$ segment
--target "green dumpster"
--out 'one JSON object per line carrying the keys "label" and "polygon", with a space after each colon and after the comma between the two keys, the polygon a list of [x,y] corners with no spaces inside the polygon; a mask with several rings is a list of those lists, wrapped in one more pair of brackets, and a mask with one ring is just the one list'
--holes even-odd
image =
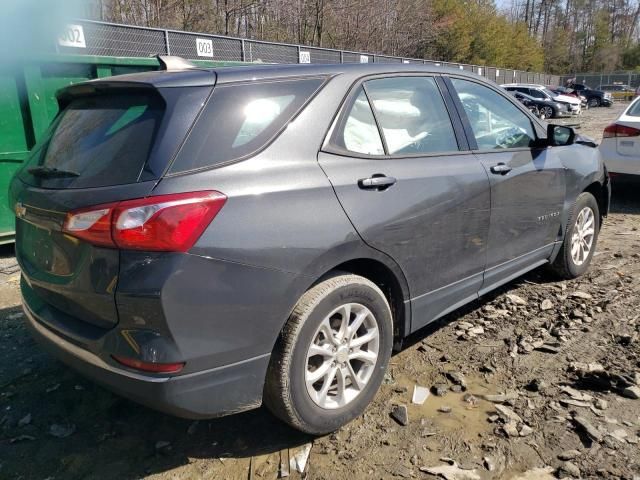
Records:
{"label": "green dumpster", "polygon": [[[160,64],[156,58],[138,58],[73,55],[51,55],[32,57],[20,62],[0,66],[0,244],[14,242],[14,217],[8,202],[7,194],[9,182],[15,172],[27,158],[29,151],[39,139],[58,112],[58,107],[55,94],[58,89],[73,83],[115,75],[158,69]],[[200,66],[220,66],[241,64],[237,62],[194,61]]]}

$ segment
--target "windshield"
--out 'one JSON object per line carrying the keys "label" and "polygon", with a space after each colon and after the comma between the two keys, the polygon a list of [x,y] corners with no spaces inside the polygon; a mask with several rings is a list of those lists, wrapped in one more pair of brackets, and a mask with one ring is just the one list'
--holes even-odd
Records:
{"label": "windshield", "polygon": [[81,188],[105,186],[136,182],[148,158],[155,134],[164,110],[163,102],[154,94],[139,94],[120,93],[108,95],[80,97],[71,101],[55,120],[44,140],[36,147],[21,174],[28,183],[47,188]]}

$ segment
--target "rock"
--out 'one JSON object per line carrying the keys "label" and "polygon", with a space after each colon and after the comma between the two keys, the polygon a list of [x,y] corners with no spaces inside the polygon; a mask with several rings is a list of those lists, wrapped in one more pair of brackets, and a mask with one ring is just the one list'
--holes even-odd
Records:
{"label": "rock", "polygon": [[590,300],[593,298],[592,295],[586,292],[580,291],[576,291],[571,293],[567,296],[577,298],[585,300]]}
{"label": "rock", "polygon": [[520,436],[520,434],[517,428],[517,422],[513,421],[509,421],[502,426],[502,428],[506,435],[511,438]]}
{"label": "rock", "polygon": [[523,424],[520,428],[519,432],[519,436],[524,437],[531,435],[533,433],[533,429],[527,425],[525,424]]}
{"label": "rock", "polygon": [[544,299],[540,305],[540,309],[543,311],[549,310],[553,308],[553,302],[549,299]]}
{"label": "rock", "polygon": [[474,327],[474,324],[465,321],[461,321],[456,324],[456,327],[461,330],[466,331]]}
{"label": "rock", "polygon": [[452,371],[454,372],[447,372],[447,377],[456,385],[457,385],[461,386],[463,390],[466,389],[467,385],[466,380],[464,375],[460,372]]}
{"label": "rock", "polygon": [[617,429],[612,432],[609,435],[615,439],[621,442],[625,442],[628,436],[628,432],[623,429]]}
{"label": "rock", "polygon": [[170,442],[168,441],[164,441],[160,440],[162,441],[157,441],[155,445],[155,450],[160,453],[164,455],[168,454],[171,451],[172,447]]}
{"label": "rock", "polygon": [[20,427],[25,426],[30,424],[32,419],[32,415],[30,413],[22,417],[18,422],[18,426]]}
{"label": "rock", "polygon": [[187,434],[190,435],[191,435],[195,434],[199,425],[199,421],[195,420],[197,421],[193,421],[189,426],[187,430]]}
{"label": "rock", "polygon": [[488,394],[481,396],[484,400],[495,403],[503,403],[508,401],[512,401],[517,399],[519,395],[515,390],[511,392],[507,392],[502,394]]}
{"label": "rock", "polygon": [[575,416],[573,419],[574,423],[585,432],[586,432],[589,437],[593,440],[597,441],[597,442],[601,441],[603,436],[601,432],[594,427],[590,422],[583,417],[579,416]]}
{"label": "rock", "polygon": [[68,437],[74,433],[77,427],[73,424],[52,424],[49,430],[49,434],[57,438],[64,438]]}
{"label": "rock", "polygon": [[548,343],[543,342],[542,345],[538,346],[535,347],[536,350],[547,353],[556,354],[560,352],[560,349],[557,347]]}
{"label": "rock", "polygon": [[444,405],[438,408],[438,412],[443,413],[450,413],[452,410],[452,408],[448,406]]}
{"label": "rock", "polygon": [[529,303],[525,299],[517,295],[513,294],[505,294],[506,298],[512,303],[516,305],[526,305]]}
{"label": "rock", "polygon": [[498,404],[494,406],[498,414],[503,418],[507,420],[511,420],[519,423],[522,422],[522,418],[514,411],[508,407]]}
{"label": "rock", "polygon": [[495,414],[491,414],[493,415],[489,415],[487,419],[490,423],[494,423],[500,418],[499,415]]}
{"label": "rock", "polygon": [[484,333],[484,328],[481,326],[475,326],[467,331],[468,334],[477,335],[485,334]]}
{"label": "rock", "polygon": [[395,405],[391,412],[391,416],[396,422],[402,426],[406,426],[409,422],[408,413],[406,405]]}
{"label": "rock", "polygon": [[581,392],[569,386],[562,386],[560,390],[567,394],[574,400],[583,401],[587,402],[593,400],[592,396]]}
{"label": "rock", "polygon": [[463,390],[463,388],[459,385],[454,385],[450,387],[451,392],[457,393],[461,393]]}
{"label": "rock", "polygon": [[571,399],[561,399],[560,398],[559,403],[565,406],[572,406],[579,407],[588,408],[592,405],[591,404],[587,402],[583,402]]}
{"label": "rock", "polygon": [[495,471],[496,467],[495,462],[492,457],[487,456],[483,458],[483,462],[486,469],[490,472],[491,472]]}
{"label": "rock", "polygon": [[60,386],[59,382],[58,384],[52,385],[52,386],[47,388],[45,392],[48,393],[50,393],[56,391]]}
{"label": "rock", "polygon": [[622,391],[622,395],[627,398],[634,399],[640,399],[640,387],[638,386],[631,386],[626,388]]}
{"label": "rock", "polygon": [[602,372],[606,371],[605,370],[604,366],[598,363],[573,362],[572,362],[569,365],[570,370],[578,372],[591,373]]}
{"label": "rock", "polygon": [[535,468],[524,473],[511,478],[511,480],[556,480],[552,473],[554,472],[554,467],[544,467],[542,468]]}
{"label": "rock", "polygon": [[478,474],[475,469],[467,470],[461,469],[455,462],[451,465],[443,465],[431,467],[420,467],[420,471],[449,480],[480,480],[481,478]]}
{"label": "rock", "polygon": [[579,468],[573,463],[566,461],[558,470],[558,478],[565,478],[569,477],[580,478],[581,473]]}
{"label": "rock", "polygon": [[437,384],[432,387],[432,389],[433,393],[437,396],[443,397],[441,396],[445,396],[449,389],[448,385],[444,384]]}
{"label": "rock", "polygon": [[9,439],[9,443],[12,444],[24,441],[34,441],[35,439],[36,438],[30,435],[19,435],[19,436]]}
{"label": "rock", "polygon": [[565,461],[573,460],[574,459],[581,455],[580,451],[576,450],[566,450],[568,451],[564,451],[558,455],[558,459]]}
{"label": "rock", "polygon": [[468,393],[464,395],[463,400],[465,402],[471,407],[476,407],[478,403],[478,398],[475,396],[469,393]]}

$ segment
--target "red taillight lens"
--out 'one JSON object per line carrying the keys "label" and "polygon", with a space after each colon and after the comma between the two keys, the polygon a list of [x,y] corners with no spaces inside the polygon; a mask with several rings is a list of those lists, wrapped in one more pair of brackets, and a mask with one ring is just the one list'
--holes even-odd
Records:
{"label": "red taillight lens", "polygon": [[640,129],[623,125],[615,124],[615,123],[607,126],[604,130],[603,134],[603,138],[622,137],[632,137],[640,135]]}
{"label": "red taillight lens", "polygon": [[185,252],[191,248],[224,205],[228,197],[216,191],[186,193],[163,195],[102,205],[68,213],[62,230],[68,234],[98,245],[116,248],[152,251],[176,251]]}
{"label": "red taillight lens", "polygon": [[120,356],[112,355],[112,358],[121,364],[134,369],[146,372],[155,373],[177,373],[182,370],[185,364],[184,362],[174,363],[159,363],[147,362]]}

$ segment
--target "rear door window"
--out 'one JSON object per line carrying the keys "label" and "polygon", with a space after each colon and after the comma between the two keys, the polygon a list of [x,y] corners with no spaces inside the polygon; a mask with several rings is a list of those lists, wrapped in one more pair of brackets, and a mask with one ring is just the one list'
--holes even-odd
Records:
{"label": "rear door window", "polygon": [[121,93],[101,96],[80,97],[71,101],[54,122],[44,140],[36,147],[20,176],[29,183],[46,188],[82,188],[106,186],[136,182],[147,160],[164,111],[164,103],[160,97],[151,93]]}
{"label": "rear door window", "polygon": [[452,124],[442,96],[433,78],[427,77],[394,77],[367,81],[365,85],[366,91],[372,103],[377,120],[385,140],[389,155],[406,155],[455,151],[459,149]]}
{"label": "rear door window", "polygon": [[342,128],[338,128],[337,133],[334,138],[333,143],[341,149],[356,153],[368,155],[384,155],[384,149],[378,128],[369,102],[364,90],[360,87],[347,115]]}
{"label": "rear door window", "polygon": [[268,81],[239,84],[220,85],[215,87],[212,96],[168,173],[177,173],[211,167],[244,158],[255,153],[269,143],[286,125],[324,82],[324,78],[313,78],[277,81]]}

